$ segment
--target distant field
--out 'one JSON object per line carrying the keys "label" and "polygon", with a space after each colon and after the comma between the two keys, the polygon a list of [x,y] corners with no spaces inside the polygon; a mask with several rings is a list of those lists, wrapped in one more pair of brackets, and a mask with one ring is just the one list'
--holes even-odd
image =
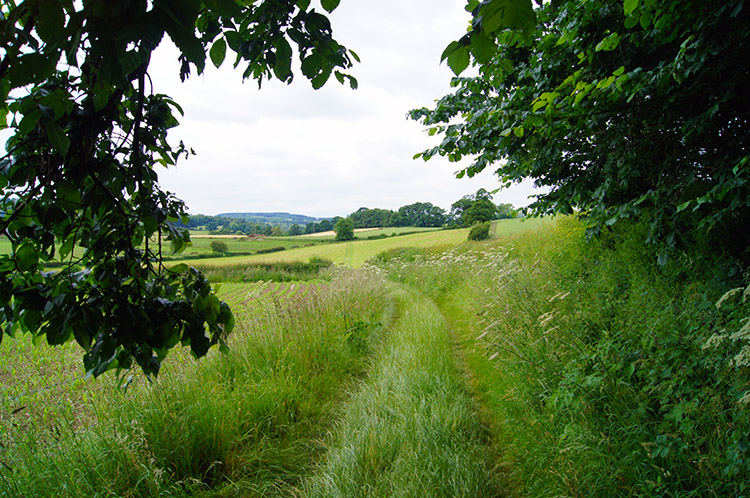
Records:
{"label": "distant field", "polygon": [[[213,254],[210,245],[216,239],[226,244],[230,253],[248,254],[279,247],[286,249],[321,244],[325,241],[317,238],[305,239],[298,237],[266,237],[251,239],[244,236],[202,236],[191,232],[191,239],[192,245],[188,246],[181,254],[173,255],[168,252],[169,244],[165,243],[165,255],[170,259],[198,258]],[[0,236],[0,254],[9,254],[11,250],[11,243],[5,236]]]}
{"label": "distant field", "polygon": [[[387,227],[355,233],[356,240],[344,243],[332,243],[333,235],[319,236],[276,237],[250,238],[242,236],[207,236],[206,232],[191,231],[192,245],[186,248],[184,252],[177,255],[166,254],[169,260],[200,260],[200,264],[228,264],[241,261],[253,262],[306,261],[311,257],[316,256],[331,260],[338,264],[347,264],[357,267],[373,256],[385,250],[402,247],[431,247],[456,245],[466,240],[469,229],[451,230],[441,230],[433,228],[407,227]],[[492,231],[494,237],[504,237],[538,227],[545,220],[535,219],[508,219],[494,222]],[[237,256],[213,257],[210,245],[213,240],[220,240],[228,246],[228,252],[238,254]],[[10,254],[10,240],[0,235],[0,254]],[[281,247],[285,250],[266,254],[252,254],[257,252]],[[409,234],[395,237],[391,235],[404,233]],[[388,237],[380,239],[374,238],[383,235]]]}
{"label": "distant field", "polygon": [[[330,260],[337,264],[358,267],[370,258],[380,253],[391,249],[408,247],[435,248],[455,246],[467,240],[469,229],[460,229],[456,230],[434,230],[408,235],[369,240],[362,240],[325,244],[260,255],[214,258],[200,259],[200,266],[221,265],[243,262],[307,261],[312,257],[318,257]],[[526,220],[512,219],[493,222],[493,231],[496,237],[503,237],[538,228],[549,220],[532,219]],[[185,262],[190,262],[188,257]]]}
{"label": "distant field", "polygon": [[[420,232],[435,231],[440,230],[440,228],[428,227],[385,227],[381,228],[369,228],[355,229],[355,239],[367,239],[383,235],[390,236]],[[335,239],[335,232],[331,231],[312,234],[307,234],[299,236],[305,240],[311,239],[314,240],[331,240]]]}

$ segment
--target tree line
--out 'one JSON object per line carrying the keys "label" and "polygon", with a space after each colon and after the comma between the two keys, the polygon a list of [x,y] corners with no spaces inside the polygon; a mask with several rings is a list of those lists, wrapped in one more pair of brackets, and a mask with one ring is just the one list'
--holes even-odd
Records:
{"label": "tree line", "polygon": [[450,209],[446,210],[427,202],[418,202],[403,206],[396,210],[363,207],[343,218],[339,216],[314,222],[309,222],[303,225],[296,223],[289,225],[254,222],[248,219],[229,217],[222,215],[213,216],[201,214],[191,215],[183,225],[190,229],[204,229],[215,235],[240,235],[293,236],[320,233],[334,230],[339,220],[346,219],[352,220],[352,229],[365,228],[398,227],[446,227],[453,228],[468,227],[491,220],[512,218],[516,216],[516,212],[511,204],[493,204],[491,193],[484,189],[480,189],[474,194],[466,195],[452,204]]}

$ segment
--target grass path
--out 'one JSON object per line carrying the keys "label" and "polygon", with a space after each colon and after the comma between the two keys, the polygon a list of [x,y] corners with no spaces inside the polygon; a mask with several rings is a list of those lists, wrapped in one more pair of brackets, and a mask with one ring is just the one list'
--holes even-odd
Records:
{"label": "grass path", "polygon": [[349,399],[320,472],[305,482],[303,496],[320,497],[483,497],[502,496],[486,432],[479,421],[473,402],[466,390],[463,374],[455,364],[453,346],[448,325],[433,302],[415,291],[398,288],[394,291],[400,306],[400,315],[389,335],[382,345],[368,376],[360,390]]}

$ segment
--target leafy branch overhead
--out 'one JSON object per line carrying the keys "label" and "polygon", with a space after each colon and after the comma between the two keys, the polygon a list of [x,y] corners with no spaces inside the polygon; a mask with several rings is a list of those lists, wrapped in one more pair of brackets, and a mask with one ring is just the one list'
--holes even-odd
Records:
{"label": "leafy branch overhead", "polygon": [[632,0],[614,2],[602,0],[537,2],[535,9],[529,0],[470,0],[467,7],[474,19],[467,34],[447,47],[442,57],[457,75],[475,62],[479,76],[454,79],[455,92],[440,99],[434,107],[410,111],[411,118],[423,122],[430,134],[442,137],[440,144],[417,155],[427,160],[438,154],[456,162],[469,155],[473,162],[457,174],[471,176],[492,165],[503,186],[531,177],[544,191],[529,208],[537,214],[580,212],[599,229],[615,224],[620,219],[647,215],[651,222],[650,241],[663,245],[662,260],[674,249],[689,241],[691,230],[709,231],[737,254],[745,251],[750,240],[741,228],[750,210],[749,182],[750,106],[746,90],[750,85],[745,54],[750,53],[750,8],[741,0],[719,2]]}
{"label": "leafy branch overhead", "polygon": [[[179,49],[179,69],[182,80],[204,71],[208,59],[218,68],[229,58],[245,79],[292,81],[295,53],[302,73],[318,89],[332,76],[356,89],[357,80],[346,72],[358,58],[333,38],[329,20],[307,0],[241,2],[233,0],[84,0],[27,0],[22,2],[0,1],[0,126],[12,128],[5,155],[0,161],[0,230],[12,243],[12,254],[0,256],[0,338],[23,330],[56,345],[75,339],[85,350],[85,367],[94,376],[113,368],[129,368],[134,360],[148,375],[156,375],[167,352],[177,344],[189,345],[196,356],[204,355],[210,346],[221,343],[234,324],[229,306],[219,301],[201,273],[183,264],[168,269],[161,258],[166,251],[179,252],[190,243],[188,231],[176,223],[187,216],[183,202],[158,187],[155,165],[171,165],[191,151],[184,145],[168,143],[168,130],[178,124],[181,106],[153,88],[148,72],[153,50],[168,37]],[[322,0],[321,7],[329,13],[339,4],[338,0]],[[44,271],[50,262],[59,265],[59,271]]]}

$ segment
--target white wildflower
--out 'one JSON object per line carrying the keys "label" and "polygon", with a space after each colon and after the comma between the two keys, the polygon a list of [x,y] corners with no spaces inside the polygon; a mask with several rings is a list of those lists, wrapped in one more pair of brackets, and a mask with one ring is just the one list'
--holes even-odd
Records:
{"label": "white wildflower", "polygon": [[745,289],[741,287],[739,287],[730,290],[720,297],[720,299],[715,303],[716,309],[720,309],[722,304],[728,300],[737,297],[740,293],[744,293]]}
{"label": "white wildflower", "polygon": [[715,334],[708,338],[706,342],[702,345],[701,349],[704,350],[715,347],[717,347],[723,343],[728,337],[727,335],[723,334],[724,330],[719,333]]}
{"label": "white wildflower", "polygon": [[550,311],[539,316],[538,319],[540,326],[544,327],[545,326],[554,318],[554,311]]}
{"label": "white wildflower", "polygon": [[730,362],[730,366],[741,367],[750,367],[750,345],[745,345],[742,349]]}
{"label": "white wildflower", "polygon": [[736,340],[743,339],[750,340],[750,318],[744,318],[745,324],[737,331],[730,336],[731,340]]}
{"label": "white wildflower", "polygon": [[559,293],[553,296],[549,299],[549,302],[553,302],[555,300],[561,300],[567,297],[570,293],[571,292],[559,292]]}

